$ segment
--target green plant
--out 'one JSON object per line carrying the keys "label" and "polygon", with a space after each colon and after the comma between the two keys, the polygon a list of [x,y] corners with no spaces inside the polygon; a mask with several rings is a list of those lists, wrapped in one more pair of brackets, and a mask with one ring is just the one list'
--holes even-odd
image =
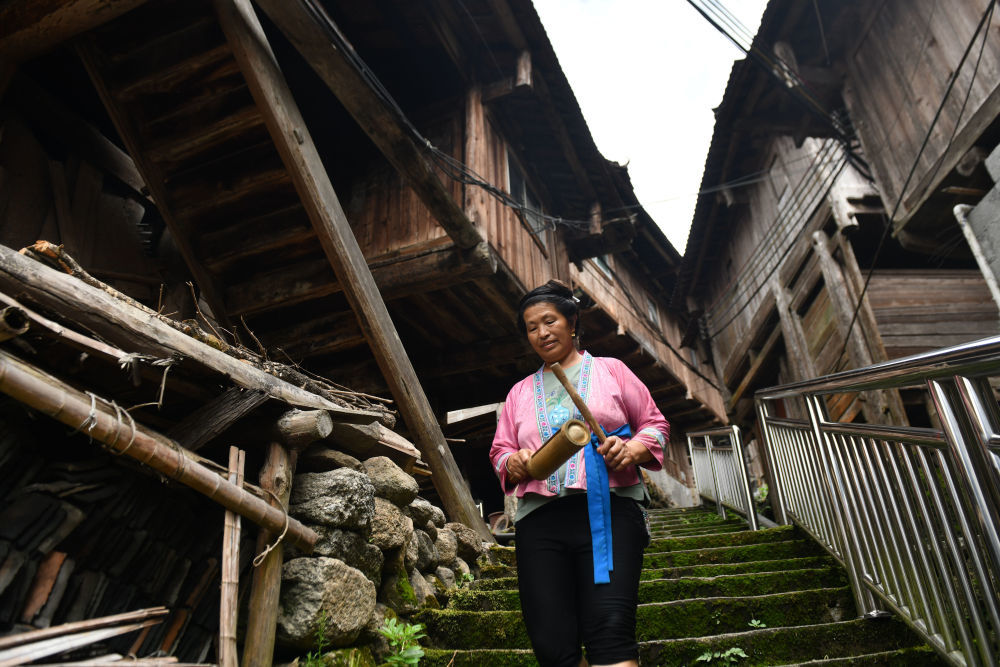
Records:
{"label": "green plant", "polygon": [[314,643],[315,649],[307,653],[303,667],[322,667],[324,664],[323,656],[329,644],[329,640],[326,635],[330,622],[326,610],[321,610],[316,621],[314,629]]}
{"label": "green plant", "polygon": [[753,618],[748,622],[748,626],[755,628],[767,628],[766,624],[758,619]]}
{"label": "green plant", "polygon": [[386,658],[386,662],[392,665],[417,665],[424,654],[423,648],[419,646],[418,640],[426,636],[423,632],[424,626],[420,624],[412,624],[401,622],[394,618],[388,618],[379,631],[388,641],[394,653]]}
{"label": "green plant", "polygon": [[469,584],[475,580],[475,576],[468,572],[464,572],[466,573],[462,573],[458,579],[457,583],[460,588],[468,588]]}
{"label": "green plant", "polygon": [[763,503],[767,498],[769,492],[769,488],[767,482],[762,482],[759,487],[755,490],[754,494],[754,498],[757,504]]}
{"label": "green plant", "polygon": [[724,651],[718,652],[707,651],[696,658],[696,662],[714,663],[724,665],[735,665],[739,660],[749,657],[740,647],[732,647]]}

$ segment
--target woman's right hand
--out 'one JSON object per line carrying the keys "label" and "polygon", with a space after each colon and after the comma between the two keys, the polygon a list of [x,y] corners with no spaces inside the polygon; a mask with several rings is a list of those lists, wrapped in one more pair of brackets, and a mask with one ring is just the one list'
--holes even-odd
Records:
{"label": "woman's right hand", "polygon": [[520,449],[509,456],[505,463],[507,470],[507,477],[510,482],[518,483],[529,476],[527,466],[527,462],[531,457],[532,451],[525,449]]}

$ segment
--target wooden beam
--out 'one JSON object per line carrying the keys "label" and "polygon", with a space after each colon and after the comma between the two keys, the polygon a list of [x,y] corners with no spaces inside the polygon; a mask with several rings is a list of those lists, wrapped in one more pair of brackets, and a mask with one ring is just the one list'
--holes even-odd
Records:
{"label": "wooden beam", "polygon": [[188,450],[196,451],[269,399],[263,392],[231,387],[211,401],[192,413],[168,431],[166,435],[175,440]]}
{"label": "wooden beam", "polygon": [[328,410],[334,419],[351,422],[376,420],[380,416],[373,412],[340,406],[318,395],[291,384],[197,340],[162,322],[158,317],[130,305],[74,277],[57,271],[0,244],[0,291],[17,299],[23,295],[43,307],[71,318],[77,323],[128,352],[139,352],[163,359],[178,355],[228,377],[230,381],[246,389],[256,390],[297,407]]}
{"label": "wooden beam", "polygon": [[731,412],[745,392],[755,380],[756,376],[763,367],[781,336],[781,328],[774,328],[762,347],[739,385],[733,392],[727,404],[726,409],[727,413]]}
{"label": "wooden beam", "polygon": [[59,44],[110,21],[144,3],[146,0],[8,0],[0,5],[0,59],[8,59],[14,62],[21,62],[41,54]]}
{"label": "wooden beam", "polygon": [[[419,442],[423,456],[434,472],[435,486],[450,517],[472,528],[485,540],[493,541],[492,535],[476,508],[468,488],[447,446],[439,425],[407,355],[297,106],[271,52],[262,28],[248,0],[215,0],[214,4],[224,31],[259,107],[265,117],[268,129],[294,182],[312,223],[386,381],[409,428]],[[268,14],[288,34],[290,20],[319,29],[298,3],[265,1],[262,6],[271,8]],[[327,56],[326,61],[337,60],[344,66],[343,53],[331,50],[324,34],[320,47]],[[459,233],[456,246],[473,249],[481,243],[477,233],[473,244]],[[301,42],[303,37],[292,34],[292,43]]]}
{"label": "wooden beam", "polygon": [[366,341],[361,331],[356,318],[352,312],[337,312],[297,324],[291,327],[259,334],[259,338],[263,341],[272,357],[278,360],[298,363],[309,357],[336,352],[364,345]]}
{"label": "wooden beam", "polygon": [[345,40],[339,45],[332,44],[327,31],[331,29],[343,37],[332,21],[324,15],[321,22],[312,16],[301,3],[284,0],[259,0],[257,4],[284,34],[336,96],[369,137],[402,175],[459,248],[471,249],[483,241],[482,236],[467,217],[437,176],[424,154],[425,149],[417,144],[395,111],[388,107],[359,72],[350,59],[348,51],[354,50]]}
{"label": "wooden beam", "polygon": [[315,532],[248,492],[228,483],[225,478],[201,464],[193,453],[186,452],[175,442],[123,416],[120,408],[74,388],[62,381],[35,368],[7,352],[0,350],[0,391],[74,429],[86,428],[87,435],[105,444],[115,453],[132,458],[202,494],[214,501],[267,529],[279,532],[287,525],[287,537],[309,553],[318,537]]}
{"label": "wooden beam", "polygon": [[520,53],[517,61],[515,74],[490,84],[483,86],[482,93],[482,102],[484,103],[519,92],[531,90],[533,84],[532,65],[529,51],[525,50]]}
{"label": "wooden beam", "polygon": [[775,277],[771,283],[771,291],[775,300],[775,306],[779,316],[780,328],[784,339],[785,349],[794,379],[798,381],[814,378],[818,375],[811,355],[800,317],[792,306],[792,298],[788,291]]}
{"label": "wooden beam", "polygon": [[[389,300],[413,294],[432,291],[492,274],[496,272],[496,260],[486,244],[482,244],[472,253],[464,253],[452,246],[426,253],[398,258],[371,267],[371,274],[384,299]],[[332,274],[329,259],[318,259],[297,262],[290,266],[256,274],[249,281],[231,286],[226,291],[226,309],[233,315],[249,315],[314,299],[344,291],[343,284]]]}

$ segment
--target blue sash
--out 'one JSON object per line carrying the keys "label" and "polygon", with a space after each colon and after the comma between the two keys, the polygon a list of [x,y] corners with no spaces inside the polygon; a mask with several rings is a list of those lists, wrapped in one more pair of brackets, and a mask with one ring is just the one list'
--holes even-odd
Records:
{"label": "blue sash", "polygon": [[[598,439],[596,434],[592,434],[590,446],[586,448],[587,503],[592,542],[594,573],[594,584],[610,583],[610,573],[613,569],[613,551],[610,508],[610,490],[607,467],[604,459],[597,451]],[[632,434],[628,423],[607,434],[609,436],[617,436],[627,441]]]}

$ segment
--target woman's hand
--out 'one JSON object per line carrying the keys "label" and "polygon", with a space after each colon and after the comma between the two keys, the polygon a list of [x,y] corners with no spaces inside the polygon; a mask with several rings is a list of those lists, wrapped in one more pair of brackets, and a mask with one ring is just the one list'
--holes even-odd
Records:
{"label": "woman's hand", "polygon": [[520,449],[509,456],[505,463],[507,470],[507,479],[513,483],[518,483],[529,476],[527,468],[527,463],[532,454],[531,450],[524,449]]}
{"label": "woman's hand", "polygon": [[631,466],[643,463],[651,459],[652,455],[642,443],[636,440],[624,441],[619,436],[609,436],[597,450],[604,458],[609,468],[615,471],[623,470]]}

